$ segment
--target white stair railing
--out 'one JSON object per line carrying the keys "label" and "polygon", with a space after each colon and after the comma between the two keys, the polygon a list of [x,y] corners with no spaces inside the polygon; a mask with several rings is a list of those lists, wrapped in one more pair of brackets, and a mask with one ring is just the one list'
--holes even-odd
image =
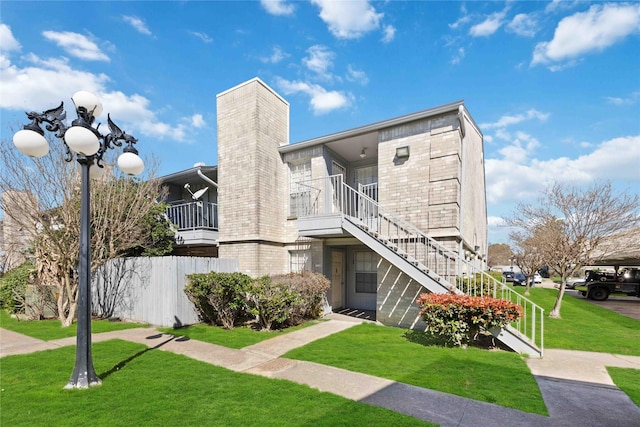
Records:
{"label": "white stair railing", "polygon": [[541,307],[493,277],[474,264],[426,234],[416,227],[385,208],[367,194],[356,190],[344,183],[342,174],[301,182],[307,188],[312,189],[308,204],[303,210],[310,216],[334,214],[338,213],[358,225],[370,235],[391,248],[401,257],[410,262],[432,278],[437,280],[452,292],[474,295],[487,295],[511,301],[523,306],[523,317],[509,325],[542,352],[544,341],[543,333],[544,311]]}

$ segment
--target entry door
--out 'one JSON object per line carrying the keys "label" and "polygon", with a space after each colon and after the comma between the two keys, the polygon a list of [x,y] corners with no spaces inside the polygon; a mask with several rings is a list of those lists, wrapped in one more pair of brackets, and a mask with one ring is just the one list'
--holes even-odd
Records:
{"label": "entry door", "polygon": [[344,259],[345,255],[343,251],[334,251],[332,253],[332,265],[331,288],[331,301],[332,309],[342,308],[344,305],[343,293],[344,295]]}

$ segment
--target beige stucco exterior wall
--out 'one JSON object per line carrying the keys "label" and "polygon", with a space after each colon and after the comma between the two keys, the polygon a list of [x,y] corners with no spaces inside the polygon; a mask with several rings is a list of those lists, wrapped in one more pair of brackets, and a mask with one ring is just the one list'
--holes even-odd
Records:
{"label": "beige stucco exterior wall", "polygon": [[240,271],[253,275],[288,272],[288,255],[285,245],[286,239],[285,226],[287,215],[288,173],[277,148],[288,143],[289,123],[289,104],[259,79],[253,79],[217,95],[218,127],[218,173],[219,185],[218,194],[220,231],[219,238],[220,248],[219,253],[221,258],[238,258]]}

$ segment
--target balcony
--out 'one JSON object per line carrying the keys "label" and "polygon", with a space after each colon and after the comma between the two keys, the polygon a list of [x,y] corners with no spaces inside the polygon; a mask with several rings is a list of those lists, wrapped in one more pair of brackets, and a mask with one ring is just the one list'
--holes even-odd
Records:
{"label": "balcony", "polygon": [[180,202],[171,204],[166,211],[166,215],[175,226],[177,230],[176,237],[176,241],[178,245],[198,246],[207,245],[218,245],[218,207],[216,203],[206,202]]}

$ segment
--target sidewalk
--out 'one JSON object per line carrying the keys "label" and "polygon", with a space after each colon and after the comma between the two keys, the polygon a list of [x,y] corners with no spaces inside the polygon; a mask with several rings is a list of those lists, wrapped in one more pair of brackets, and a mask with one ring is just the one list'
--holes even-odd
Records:
{"label": "sidewalk", "polygon": [[[345,316],[331,315],[330,320],[237,350],[160,333],[153,328],[138,328],[93,335],[93,343],[116,338],[135,342],[164,351],[168,351],[235,371],[288,380],[351,399],[386,408],[445,426],[487,426],[506,425],[529,426],[640,426],[640,408],[615,386],[606,372],[604,365],[640,369],[640,357],[636,357],[560,350],[546,350],[544,359],[527,359],[528,364],[539,385],[550,415],[546,417],[452,395],[315,363],[281,358],[287,351],[349,328],[360,322]],[[21,354],[75,344],[75,337],[46,342],[23,336],[10,331],[0,330],[0,357],[12,354]]]}

